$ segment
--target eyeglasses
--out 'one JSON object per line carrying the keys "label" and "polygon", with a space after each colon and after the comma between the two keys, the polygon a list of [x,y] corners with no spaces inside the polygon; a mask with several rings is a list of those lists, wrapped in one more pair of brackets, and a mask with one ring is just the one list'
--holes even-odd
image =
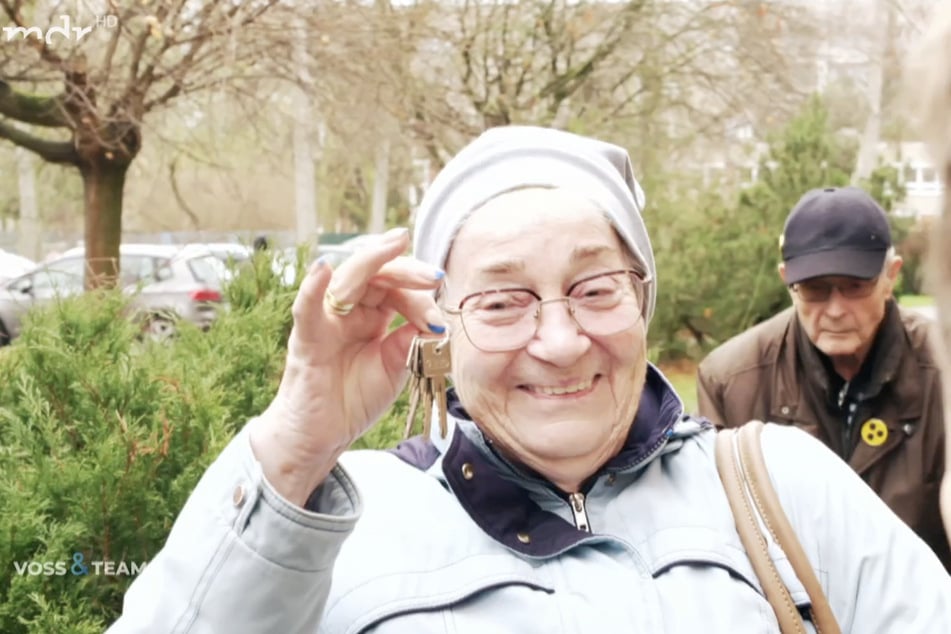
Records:
{"label": "eyeglasses", "polygon": [[848,299],[860,299],[870,296],[877,286],[880,278],[878,276],[869,280],[856,278],[845,281],[834,283],[818,279],[814,280],[808,280],[791,285],[790,288],[799,295],[802,300],[808,302],[826,302],[831,296],[833,289],[837,289],[842,297]]}
{"label": "eyeglasses", "polygon": [[634,326],[643,313],[647,284],[651,278],[631,268],[602,273],[579,280],[570,286],[565,296],[544,300],[532,290],[521,288],[494,289],[471,294],[462,299],[457,309],[443,308],[448,313],[460,316],[464,332],[473,346],[485,352],[500,352],[518,349],[526,345],[536,333],[542,304],[566,301],[569,313],[580,329],[590,335],[603,336],[615,334]]}

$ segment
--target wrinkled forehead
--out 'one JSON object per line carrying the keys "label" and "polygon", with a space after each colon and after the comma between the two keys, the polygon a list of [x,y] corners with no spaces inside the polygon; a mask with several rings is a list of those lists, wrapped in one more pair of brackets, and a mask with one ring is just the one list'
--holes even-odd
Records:
{"label": "wrinkled forehead", "polygon": [[[540,255],[550,248],[552,239],[567,236],[584,238],[587,245],[606,247],[637,267],[643,268],[643,264],[624,244],[606,211],[597,202],[580,192],[563,188],[527,187],[500,194],[470,212],[460,225],[452,241],[446,267],[464,266],[473,254],[488,254],[503,255],[516,241],[522,249],[536,250]],[[454,252],[466,254],[461,258],[452,258]]]}

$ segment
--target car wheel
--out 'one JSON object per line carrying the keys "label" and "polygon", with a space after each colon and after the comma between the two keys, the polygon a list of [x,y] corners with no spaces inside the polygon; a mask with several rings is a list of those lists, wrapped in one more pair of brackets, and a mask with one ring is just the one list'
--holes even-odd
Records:
{"label": "car wheel", "polygon": [[153,315],[148,318],[144,325],[144,333],[147,338],[153,341],[160,342],[166,341],[174,337],[176,330],[174,322],[170,319],[157,315]]}

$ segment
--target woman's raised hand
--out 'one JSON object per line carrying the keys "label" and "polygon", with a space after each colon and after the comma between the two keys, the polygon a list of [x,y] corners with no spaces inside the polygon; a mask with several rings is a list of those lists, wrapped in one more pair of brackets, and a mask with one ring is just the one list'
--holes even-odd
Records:
{"label": "woman's raised hand", "polygon": [[[272,486],[290,501],[301,505],[329,473],[339,456],[394,403],[407,378],[405,364],[411,341],[418,332],[441,332],[446,325],[431,292],[441,284],[442,271],[402,254],[410,243],[407,229],[395,229],[381,235],[377,242],[350,256],[336,270],[317,260],[305,276],[293,305],[294,324],[289,338],[286,365],[276,397],[250,429],[252,448]],[[397,313],[405,316],[407,323],[392,331],[387,329]]]}

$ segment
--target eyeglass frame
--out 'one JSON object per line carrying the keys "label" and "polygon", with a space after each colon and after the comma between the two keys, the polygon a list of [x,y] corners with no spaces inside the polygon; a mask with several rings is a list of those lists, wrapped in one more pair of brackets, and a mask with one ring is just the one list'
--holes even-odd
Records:
{"label": "eyeglass frame", "polygon": [[[824,296],[820,299],[808,299],[801,293],[800,289],[803,282],[799,282],[789,285],[789,289],[793,292],[797,294],[802,301],[809,303],[821,303],[829,301],[832,295],[833,290],[837,290],[842,298],[851,300],[863,299],[872,295],[881,281],[882,273],[872,278],[853,278],[851,280],[868,283],[867,291],[863,285],[861,294],[846,294],[843,290],[840,284],[826,284],[827,291],[824,291]],[[805,283],[810,280],[804,280]]]}
{"label": "eyeglass frame", "polygon": [[[643,272],[635,268],[624,268],[595,274],[585,277],[574,282],[570,285],[563,296],[545,299],[533,290],[523,287],[508,287],[488,289],[467,295],[460,300],[457,309],[446,306],[439,307],[446,313],[459,316],[463,326],[463,330],[467,338],[475,348],[482,350],[472,339],[468,332],[463,315],[465,303],[473,298],[493,293],[517,291],[529,292],[537,301],[533,317],[535,325],[532,338],[537,332],[542,306],[547,303],[565,302],[568,308],[569,315],[581,331],[590,334],[581,324],[576,317],[573,302],[575,298],[570,297],[571,291],[579,285],[597,278],[625,273],[632,277],[633,283],[642,287],[645,292],[639,300],[639,317],[644,318],[646,310],[645,300],[647,296],[645,286],[654,280],[649,272]],[[522,345],[508,350],[515,350],[526,345]],[[637,323],[636,319],[632,326]],[[526,342],[531,341],[531,337]]]}

